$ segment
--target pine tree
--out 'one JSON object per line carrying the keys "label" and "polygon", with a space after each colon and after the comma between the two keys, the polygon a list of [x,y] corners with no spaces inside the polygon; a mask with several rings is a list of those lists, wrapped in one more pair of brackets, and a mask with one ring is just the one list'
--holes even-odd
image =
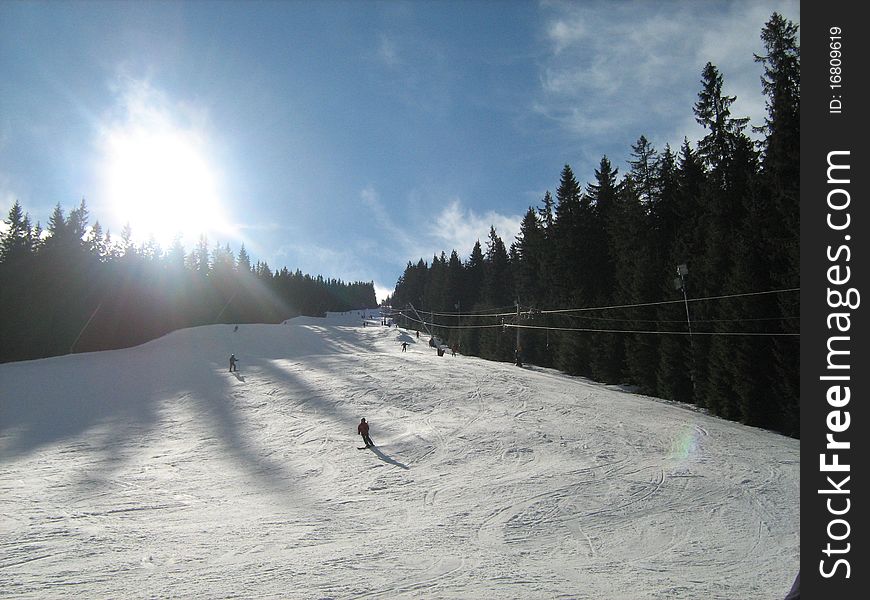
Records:
{"label": "pine tree", "polygon": [[89,217],[89,213],[87,209],[84,197],[80,203],[79,207],[69,212],[67,223],[68,234],[73,245],[80,247],[84,245],[84,239],[86,235]]}
{"label": "pine tree", "polygon": [[583,239],[582,221],[589,216],[588,202],[583,198],[581,187],[577,181],[570,166],[566,164],[562,171],[559,185],[556,192],[556,203],[553,227],[553,251],[552,278],[554,285],[553,295],[564,305],[580,302],[581,292],[584,284],[586,257],[582,251],[587,240]]}
{"label": "pine tree", "polygon": [[240,249],[237,259],[236,266],[236,270],[240,273],[249,274],[251,271],[251,262],[250,257],[245,248],[244,242],[242,243]]}
{"label": "pine tree", "polygon": [[173,272],[180,272],[184,269],[185,257],[185,250],[180,235],[176,235],[173,240],[164,257],[164,260],[169,270]]}
{"label": "pine tree", "polygon": [[723,77],[712,63],[707,62],[702,74],[702,86],[694,110],[697,122],[710,132],[698,144],[699,153],[719,185],[725,187],[725,171],[735,148],[736,143],[746,126],[748,118],[731,118],[730,107],[737,98],[733,96],[726,96],[723,91]]}
{"label": "pine tree", "polygon": [[491,226],[487,242],[487,249],[484,259],[484,279],[483,298],[487,305],[493,308],[502,307],[513,303],[513,287],[511,279],[507,250],[502,240],[498,235],[495,228]]}
{"label": "pine tree", "polygon": [[659,160],[658,153],[645,136],[642,135],[632,147],[632,159],[628,161],[631,168],[630,173],[640,199],[647,209],[657,201],[659,194],[658,186],[659,182]]}
{"label": "pine tree", "polygon": [[[659,296],[659,283],[664,273],[660,258],[655,251],[654,236],[656,232],[648,226],[650,219],[641,197],[642,193],[630,173],[619,188],[619,219],[612,233],[616,274],[615,303],[622,305],[643,303]],[[624,375],[644,393],[651,394],[656,393],[656,376],[659,336],[644,334],[624,335],[626,371]],[[626,329],[649,330],[651,322],[655,321],[656,311],[654,307],[638,307],[624,309]],[[655,196],[646,201],[647,206],[656,201]]]}
{"label": "pine tree", "polygon": [[102,228],[100,223],[97,219],[91,229],[86,240],[86,246],[88,251],[102,262],[107,262],[109,254]]}
{"label": "pine tree", "polygon": [[[763,92],[766,96],[767,116],[762,130],[766,135],[763,146],[762,184],[769,199],[767,212],[769,227],[764,234],[769,243],[772,272],[772,285],[780,289],[791,289],[800,287],[799,227],[800,141],[800,51],[797,41],[798,26],[774,12],[760,34],[767,53],[754,58],[764,66],[764,73],[761,79]],[[799,435],[799,399],[800,395],[799,372],[795,367],[799,362],[799,345],[791,338],[776,337],[773,344],[776,375],[773,379],[771,395],[776,405],[777,428],[791,435]],[[799,294],[785,293],[778,296],[781,333],[794,333],[794,317],[799,314]]]}
{"label": "pine tree", "polygon": [[20,203],[16,200],[9,212],[7,219],[3,221],[6,226],[6,230],[0,233],[0,263],[11,262],[31,255],[33,251],[29,219],[23,212]]}
{"label": "pine tree", "polygon": [[[190,263],[191,269],[203,279],[208,277],[211,269],[210,264],[209,257],[208,240],[206,235],[201,234],[195,247],[190,257]],[[261,269],[261,264],[258,260],[258,269]],[[258,270],[258,275],[262,275],[262,271]]]}
{"label": "pine tree", "polygon": [[[619,204],[618,169],[613,168],[608,158],[604,156],[595,172],[595,183],[586,184],[586,195],[593,206],[591,223],[584,228],[588,242],[584,254],[590,258],[587,284],[593,304],[600,306],[612,304],[616,299],[615,293],[618,274],[616,260],[620,249],[619,238],[625,229]],[[592,377],[600,381],[619,384],[624,367],[625,355],[623,334],[601,333],[591,335],[590,364]],[[608,311],[598,315],[610,318],[623,317],[622,311]],[[600,328],[600,320],[593,327]]]}
{"label": "pine tree", "polygon": [[[445,285],[445,296],[448,312],[461,312],[462,306],[463,289],[465,278],[464,268],[455,248],[451,253],[450,257],[447,263]],[[461,336],[460,330],[453,330],[448,337],[451,345],[459,340]],[[454,322],[447,323],[452,326],[462,326],[461,318],[458,314]]]}
{"label": "pine tree", "polygon": [[[701,271],[708,295],[735,294],[747,291],[738,287],[741,280],[735,276],[740,267],[737,262],[742,253],[737,244],[751,238],[743,234],[747,213],[747,199],[756,197],[755,187],[758,168],[757,156],[752,143],[744,132],[748,118],[732,118],[729,107],[737,98],[723,94],[723,79],[714,66],[708,62],[702,77],[702,89],[695,107],[696,120],[710,132],[699,143],[700,153],[710,170],[708,185],[702,198],[705,204],[706,245]],[[733,358],[737,351],[737,341],[729,335],[714,335],[709,341],[709,353],[705,353],[706,364],[701,367],[701,380],[705,386],[703,393],[705,405],[718,415],[733,419],[739,415],[739,392],[737,386],[742,374],[738,371]],[[726,322],[735,317],[735,303],[724,303],[707,312],[707,318],[714,320],[713,333],[727,332]]]}
{"label": "pine tree", "polygon": [[545,306],[556,306],[560,298],[556,292],[558,287],[555,274],[556,268],[555,243],[554,239],[555,231],[554,201],[549,191],[547,191],[542,201],[543,205],[538,211],[539,216],[540,246],[538,250],[539,264],[538,284],[540,289],[537,294],[537,300],[540,304],[539,308]]}
{"label": "pine tree", "polygon": [[[446,311],[446,298],[447,262],[444,252],[433,257],[423,294],[422,310],[427,313],[442,312]],[[437,334],[444,338],[444,331],[439,330]],[[426,320],[431,320],[428,316]]]}
{"label": "pine tree", "polygon": [[120,246],[121,244],[121,254],[122,258],[131,259],[135,258],[138,255],[132,237],[132,227],[128,221],[122,229]]}
{"label": "pine tree", "polygon": [[538,211],[539,218],[542,226],[545,230],[549,230],[552,226],[554,221],[554,201],[548,189],[547,190],[542,201],[543,205]]}
{"label": "pine tree", "polygon": [[526,305],[539,304],[544,299],[539,297],[542,286],[541,276],[544,248],[544,231],[535,208],[529,207],[520,224],[520,231],[513,246],[516,255],[514,271],[517,291]]}
{"label": "pine tree", "polygon": [[[686,264],[690,271],[685,281],[687,297],[704,296],[700,283],[705,279],[703,260],[705,249],[706,229],[703,225],[703,211],[700,199],[708,187],[707,176],[700,158],[685,139],[677,161],[677,167],[671,178],[663,179],[669,186],[663,189],[662,229],[666,238],[672,236],[672,241],[665,246],[665,269],[669,276],[662,278],[661,287],[663,298],[682,301],[682,292],[673,285],[677,265]],[[660,357],[657,375],[657,388],[662,395],[679,401],[695,403],[703,406],[706,389],[706,358],[709,346],[708,336],[689,337],[685,309],[682,303],[660,305],[656,316],[662,323],[670,323],[682,335],[663,335],[660,341]],[[709,318],[705,304],[692,304],[689,308],[692,320]]]}
{"label": "pine tree", "polygon": [[471,253],[465,265],[465,280],[463,300],[463,304],[469,307],[473,307],[482,301],[483,297],[484,265],[484,257],[481,244],[478,239],[474,245]]}
{"label": "pine tree", "polygon": [[57,203],[49,219],[47,231],[49,235],[45,243],[46,248],[51,249],[61,247],[66,244],[68,231],[66,218],[59,202]]}

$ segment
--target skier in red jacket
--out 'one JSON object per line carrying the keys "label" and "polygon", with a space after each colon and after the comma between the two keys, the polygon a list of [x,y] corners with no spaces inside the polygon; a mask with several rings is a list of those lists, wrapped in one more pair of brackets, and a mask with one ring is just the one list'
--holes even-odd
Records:
{"label": "skier in red jacket", "polygon": [[367,448],[373,445],[373,444],[369,436],[369,424],[367,423],[365,418],[362,418],[360,423],[358,426],[358,432],[362,437]]}

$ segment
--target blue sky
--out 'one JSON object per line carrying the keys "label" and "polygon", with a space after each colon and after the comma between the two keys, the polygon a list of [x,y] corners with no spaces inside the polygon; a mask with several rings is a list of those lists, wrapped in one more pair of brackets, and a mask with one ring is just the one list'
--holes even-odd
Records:
{"label": "blue sky", "polygon": [[165,247],[177,232],[189,248],[205,232],[211,246],[228,244],[236,253],[242,243],[256,261],[350,281],[374,281],[380,295],[392,289],[407,263],[455,248],[464,260],[493,224],[508,246],[514,240],[522,214],[557,186],[562,165],[570,164],[581,183],[589,182],[603,154],[623,172],[633,143],[643,134],[659,149],[703,136],[692,114],[704,65],[711,60],[723,74],[727,93],[738,96],[732,112],[761,125],[765,112],[754,54],[763,52],[758,33],[774,10],[800,24],[799,1],[660,1],[620,2],[400,1],[158,2],[36,2],[13,0],[0,3],[0,206],[4,219],[15,199],[43,226],[58,201],[68,211],[85,198],[92,216],[117,237],[127,221],[140,242],[152,235]]}

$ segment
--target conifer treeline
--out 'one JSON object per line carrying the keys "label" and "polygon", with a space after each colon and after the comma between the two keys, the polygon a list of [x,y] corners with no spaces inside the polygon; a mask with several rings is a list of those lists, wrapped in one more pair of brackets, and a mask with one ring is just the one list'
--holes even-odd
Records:
{"label": "conifer treeline", "polygon": [[[413,305],[447,342],[460,342],[463,352],[497,360],[513,360],[519,324],[521,350],[526,361],[607,382],[635,384],[644,393],[699,405],[722,417],[799,436],[799,298],[795,289],[799,287],[799,50],[796,26],[775,12],[761,31],[766,54],[754,58],[763,65],[762,92],[766,96],[767,114],[758,143],[749,139],[747,119],[733,117],[730,108],[736,97],[725,95],[722,74],[709,62],[703,70],[694,115],[707,134],[693,146],[685,139],[677,153],[668,146],[658,152],[643,135],[633,144],[628,172],[622,176],[604,156],[590,183],[582,187],[566,164],[554,197],[547,191],[539,208],[529,207],[516,240],[508,249],[492,228],[484,249],[478,241],[468,259],[462,262],[456,252],[408,264],[389,302],[398,310]],[[682,289],[678,287],[677,265],[689,268],[683,277],[693,333],[690,337]],[[414,314],[404,310],[406,325],[422,328]]]}
{"label": "conifer treeline", "polygon": [[296,315],[320,316],[327,311],[340,311],[377,306],[373,283],[351,283],[289,271],[286,267],[274,273],[266,263],[253,264],[243,244],[236,257],[228,245],[210,248],[204,235],[189,255],[178,240],[164,253],[153,241],[138,247],[133,244],[129,226],[116,244],[97,222],[90,228],[85,201],[66,215],[58,204],[44,233],[39,223],[34,226],[18,201],[11,207],[0,242],[0,362],[38,358],[68,353],[128,347],[153,339],[178,328],[218,323],[278,322]]}

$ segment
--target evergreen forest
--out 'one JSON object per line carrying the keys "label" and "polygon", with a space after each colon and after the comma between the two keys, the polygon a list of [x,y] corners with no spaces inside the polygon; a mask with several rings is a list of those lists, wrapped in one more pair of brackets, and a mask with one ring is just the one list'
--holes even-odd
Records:
{"label": "evergreen forest", "polygon": [[103,350],[134,346],[180,328],[219,323],[276,323],[297,315],[321,316],[328,311],[343,311],[377,306],[373,282],[346,282],[289,271],[286,267],[273,272],[266,262],[253,263],[243,244],[236,256],[228,245],[210,247],[204,235],[188,255],[179,239],[165,252],[152,241],[137,247],[132,241],[132,229],[127,225],[116,242],[97,220],[91,227],[85,200],[67,214],[58,203],[44,231],[39,223],[33,224],[17,200],[10,211],[0,238],[0,362],[34,359],[75,352]]}
{"label": "evergreen forest", "polygon": [[624,174],[604,155],[590,182],[582,186],[569,165],[563,166],[557,188],[524,214],[517,238],[508,247],[493,228],[463,261],[455,251],[408,263],[389,301],[403,325],[434,334],[466,354],[502,361],[514,361],[518,350],[523,361],[610,384],[629,385],[643,393],[701,407],[721,417],[799,437],[799,205],[800,55],[796,25],[774,12],[760,33],[765,53],[754,57],[763,67],[760,92],[767,103],[764,123],[755,126],[730,111],[736,97],[725,94],[724,75],[710,62],[703,68],[693,113],[706,134],[694,143],[686,139],[676,148],[655,149],[644,135],[632,145]]}

